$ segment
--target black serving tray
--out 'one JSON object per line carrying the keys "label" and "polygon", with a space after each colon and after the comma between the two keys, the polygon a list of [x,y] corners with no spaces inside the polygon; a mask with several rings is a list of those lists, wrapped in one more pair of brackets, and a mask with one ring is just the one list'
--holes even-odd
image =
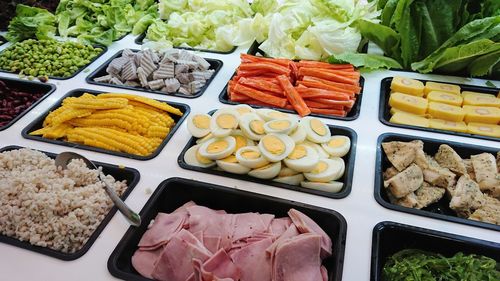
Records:
{"label": "black serving tray", "polygon": [[450,257],[459,252],[466,254],[475,254],[490,257],[500,263],[500,244],[468,237],[421,228],[392,222],[385,221],[377,224],[373,230],[371,268],[371,281],[378,281],[382,280],[382,270],[389,257],[398,252],[405,249],[416,249],[441,254],[447,257]]}
{"label": "black serving tray", "polygon": [[162,182],[150,198],[140,213],[142,220],[142,224],[139,228],[130,227],[116,247],[108,260],[108,269],[113,276],[126,280],[152,280],[142,276],[136,272],[131,263],[131,258],[136,249],[139,241],[146,230],[151,220],[155,218],[158,212],[164,212],[169,213],[191,200],[200,205],[215,209],[222,209],[230,213],[255,212],[274,214],[278,217],[286,217],[289,209],[294,208],[306,214],[312,219],[326,232],[333,242],[333,256],[324,260],[323,264],[328,271],[328,281],[341,280],[345,248],[347,225],[343,216],[335,211],[288,200],[281,199],[207,183],[180,178],[171,178]]}
{"label": "black serving tray", "polygon": [[[487,136],[449,131],[430,128],[398,124],[392,123],[388,121],[391,119],[389,101],[391,91],[390,87],[393,77],[385,77],[381,82],[380,98],[379,111],[379,121],[386,125],[394,127],[418,130],[431,132],[438,133],[482,139],[488,140],[499,141],[500,138],[498,138]],[[488,94],[497,95],[500,89],[496,88],[485,87],[462,84],[444,82],[438,81],[416,79],[419,81],[424,82],[435,82],[451,84],[460,86],[461,91],[471,91]]]}
{"label": "black serving tray", "polygon": [[[169,94],[156,90],[152,90],[140,87],[135,87],[124,85],[118,85],[107,83],[94,81],[95,78],[103,76],[108,74],[106,71],[107,66],[111,63],[111,61],[118,57],[121,57],[123,50],[120,50],[112,57],[88,76],[86,79],[87,83],[91,84],[100,85],[118,88],[128,89],[132,90],[149,92],[163,95],[180,97],[183,98],[196,98],[202,95],[208,87],[223,66],[223,62],[221,60],[205,58],[210,64],[210,69],[215,70],[212,76],[200,90],[196,94],[192,95],[186,95],[179,93]],[[138,52],[138,50],[131,50],[135,52]]]}
{"label": "black serving tray", "polygon": [[185,104],[172,102],[168,102],[168,104],[180,109],[183,114],[181,117],[171,114],[171,116],[176,123],[167,136],[154,152],[150,155],[146,156],[142,156],[108,150],[100,148],[65,141],[48,139],[41,136],[37,136],[29,135],[29,133],[42,128],[43,121],[50,112],[60,107],[64,99],[68,97],[79,97],[85,93],[96,94],[104,93],[105,92],[85,89],[76,89],[71,91],[64,96],[49,109],[42,114],[25,128],[22,130],[22,136],[27,139],[33,140],[75,148],[98,152],[138,160],[149,160],[154,158],[158,155],[174,134],[188,115],[190,111],[190,107]]}
{"label": "black serving tray", "polygon": [[[184,156],[187,150],[196,144],[197,138],[192,137],[188,142],[180,154],[177,160],[180,167],[186,169],[204,173],[211,174],[247,181],[278,187],[301,192],[308,193],[331,198],[338,199],[344,198],[350,194],[352,187],[356,149],[357,145],[357,135],[355,131],[349,128],[345,127],[328,125],[329,128],[332,135],[341,135],[349,137],[351,141],[351,147],[348,154],[343,157],[345,164],[345,171],[343,177],[336,181],[345,183],[343,187],[339,192],[335,193],[306,188],[277,182],[270,180],[266,180],[244,175],[235,174],[211,168],[204,168],[190,165],[184,161]],[[208,113],[212,114],[213,112]]]}
{"label": "black serving tray", "polygon": [[[237,48],[237,46],[234,46],[231,50],[227,51],[221,51],[205,49],[194,48],[186,47],[182,47],[178,46],[180,47],[173,47],[177,49],[182,49],[186,50],[195,51],[205,52],[219,54],[230,54],[234,52]],[[135,43],[139,45],[141,45],[145,43],[144,40],[146,36],[146,32],[144,32],[135,39]]]}
{"label": "black serving tray", "polygon": [[[94,48],[101,48],[102,52],[100,53],[91,60],[90,61],[87,65],[83,66],[71,75],[67,77],[49,76],[47,76],[51,79],[60,80],[67,80],[73,78],[103,55],[103,54],[107,52],[107,47],[105,46],[98,45],[94,45]],[[5,70],[0,68],[0,72],[9,73],[18,73],[20,72],[16,72]],[[0,52],[0,55],[9,48],[14,45],[12,45]]]}
{"label": "black serving tray", "polygon": [[[363,95],[364,87],[364,77],[360,77],[360,83],[361,91],[358,95],[355,103],[348,114],[344,117],[332,115],[321,114],[311,113],[310,116],[313,116],[323,118],[340,120],[347,121],[352,121],[358,118],[360,113],[362,99]],[[219,100],[221,103],[233,105],[244,104],[246,103],[234,102],[229,99],[227,91],[228,84],[227,83],[221,92],[219,96]],[[296,111],[277,107],[269,106],[263,106],[248,104],[250,106],[254,108],[269,108],[283,112],[294,114],[297,114]]]}
{"label": "black serving tray", "polygon": [[[117,211],[117,207],[112,207],[108,213],[81,249],[74,253],[65,253],[44,247],[32,245],[27,241],[21,241],[17,239],[0,234],[0,242],[8,244],[42,254],[66,261],[69,261],[77,259],[84,255],[90,248],[96,240]],[[119,181],[126,180],[128,187],[120,198],[125,200],[139,182],[140,178],[140,174],[138,170],[131,168],[93,161],[93,162],[97,167],[101,167],[104,174],[113,176],[115,180]],[[0,152],[9,151],[22,148],[18,146],[8,146],[0,149]],[[55,158],[57,154],[41,151],[42,152],[51,158]]]}
{"label": "black serving tray", "polygon": [[38,91],[46,93],[41,97],[29,107],[22,112],[9,122],[7,125],[0,127],[0,131],[7,129],[20,119],[28,112],[35,107],[40,103],[48,96],[56,90],[56,86],[52,84],[19,79],[12,78],[0,77],[0,81],[3,81],[7,86],[15,89],[29,93],[32,93]]}
{"label": "black serving tray", "polygon": [[379,137],[377,143],[377,153],[376,160],[374,194],[376,201],[381,205],[386,208],[398,211],[431,218],[470,225],[478,227],[500,231],[500,225],[477,221],[458,217],[453,210],[449,209],[449,199],[444,196],[441,200],[422,209],[409,208],[390,203],[383,185],[383,172],[392,165],[384,154],[381,144],[384,142],[397,141],[402,141],[406,142],[414,140],[422,140],[424,143],[424,152],[430,155],[434,155],[441,144],[446,144],[453,148],[462,158],[467,158],[471,155],[479,154],[485,152],[492,153],[494,156],[500,149],[479,146],[440,140],[426,138],[414,136],[386,133]]}

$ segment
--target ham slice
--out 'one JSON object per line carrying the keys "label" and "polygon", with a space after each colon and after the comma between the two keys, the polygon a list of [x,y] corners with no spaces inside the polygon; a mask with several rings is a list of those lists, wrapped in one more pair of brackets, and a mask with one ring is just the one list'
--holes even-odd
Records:
{"label": "ham slice", "polygon": [[281,243],[281,242],[290,238],[292,238],[299,235],[300,234],[297,228],[294,224],[291,224],[288,228],[271,246],[266,249],[266,251],[270,256],[273,253],[277,245]]}
{"label": "ham slice", "polygon": [[321,242],[322,238],[320,235],[310,234],[302,234],[289,239],[288,239],[280,243],[276,248],[274,254],[274,258],[272,262],[272,281],[323,281],[323,276],[321,270],[321,260],[320,256],[321,248]]}
{"label": "ham slice", "polygon": [[213,253],[217,252],[220,248],[222,239],[221,238],[220,236],[214,236],[204,235],[203,238],[203,242],[205,246],[209,251]]}
{"label": "ham slice", "polygon": [[323,281],[328,281],[328,273],[327,269],[323,266],[322,265],[320,269],[321,271]]}
{"label": "ham slice", "polygon": [[266,232],[274,216],[266,215],[261,215],[257,213],[243,213],[234,215],[235,217],[234,232],[232,236],[232,241],[234,242],[246,238],[253,236],[254,234]]}
{"label": "ham slice", "polygon": [[174,213],[170,214],[162,213],[158,213],[155,219],[153,224],[144,234],[139,242],[138,246],[144,250],[152,250],[157,248],[169,242],[169,240],[181,230],[187,218],[186,214],[181,212],[179,213]]}
{"label": "ham slice", "polygon": [[142,275],[148,278],[153,278],[152,276],[156,263],[162,252],[164,248],[158,248],[154,250],[142,250],[140,249],[136,250],[131,260],[133,268]]}
{"label": "ham slice", "polygon": [[203,261],[208,260],[212,255],[195,236],[188,231],[183,229],[171,239],[169,243],[165,246],[152,274],[152,278],[163,281],[185,281],[193,272],[192,260],[197,259]]}
{"label": "ham slice", "polygon": [[194,270],[194,274],[187,280],[189,281],[193,280],[198,281],[211,281],[218,280],[222,281],[231,280],[236,281],[240,280],[241,274],[240,269],[235,265],[231,259],[227,254],[224,249],[221,249],[209,259],[202,264],[201,260],[197,259],[193,259],[192,265]]}
{"label": "ham slice", "polygon": [[282,235],[288,228],[292,223],[291,219],[287,217],[285,218],[272,219],[269,231],[276,237],[278,237]]}
{"label": "ham slice", "polygon": [[272,244],[272,238],[267,238],[248,245],[232,253],[231,257],[235,265],[241,269],[241,277],[240,281],[271,281],[271,261],[266,253],[266,249]]}
{"label": "ham slice", "polygon": [[235,215],[222,213],[205,207],[199,206],[188,207],[189,219],[189,231],[193,233],[203,231],[203,234],[209,236],[217,236],[221,237],[221,247],[227,250],[231,249],[231,242],[234,226],[235,220],[234,222]]}
{"label": "ham slice", "polygon": [[296,226],[300,233],[311,233],[316,234],[321,236],[321,258],[323,259],[332,255],[332,242],[330,238],[320,226],[316,224],[313,220],[306,215],[299,211],[295,209],[290,209],[288,213],[293,223]]}

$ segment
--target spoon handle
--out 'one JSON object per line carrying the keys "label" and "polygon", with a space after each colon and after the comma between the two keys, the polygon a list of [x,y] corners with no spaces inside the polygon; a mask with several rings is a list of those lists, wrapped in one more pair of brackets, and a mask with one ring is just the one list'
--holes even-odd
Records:
{"label": "spoon handle", "polygon": [[105,185],[105,190],[115,205],[118,209],[127,219],[130,223],[131,225],[136,226],[140,226],[141,224],[141,217],[127,206],[116,193],[114,189],[109,186],[105,179],[104,175],[101,171],[99,175],[101,180]]}

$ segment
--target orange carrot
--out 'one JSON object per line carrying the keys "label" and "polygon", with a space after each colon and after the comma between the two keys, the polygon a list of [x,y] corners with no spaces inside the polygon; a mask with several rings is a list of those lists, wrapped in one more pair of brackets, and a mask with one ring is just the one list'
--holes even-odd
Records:
{"label": "orange carrot", "polygon": [[259,79],[251,78],[241,78],[238,82],[243,85],[251,87],[260,90],[272,92],[277,94],[281,96],[284,96],[283,91],[279,85],[274,83]]}
{"label": "orange carrot", "polygon": [[236,71],[237,76],[246,77],[258,76],[269,77],[275,77],[280,75],[276,73],[272,73],[260,70],[246,71],[239,69]]}
{"label": "orange carrot", "polygon": [[301,96],[301,97],[305,99],[307,98],[311,99],[312,98],[324,98],[338,100],[350,100],[350,96],[347,94],[339,92],[321,89],[312,88],[300,87],[296,87],[296,89]]}
{"label": "orange carrot", "polygon": [[268,62],[281,65],[282,66],[288,67],[291,61],[291,60],[286,59],[268,58],[264,57],[254,56],[247,54],[242,54],[244,53],[240,54],[240,58],[242,63],[259,62]]}
{"label": "orange carrot", "polygon": [[350,108],[354,105],[354,101],[351,100],[347,101],[340,101],[328,99],[324,99],[320,98],[321,99],[312,99],[313,101],[322,103],[326,105],[329,105],[334,106],[341,105]]}
{"label": "orange carrot", "polygon": [[288,100],[300,116],[305,116],[310,114],[311,112],[306,104],[302,98],[290,82],[286,76],[282,75],[281,75],[277,77],[277,78]]}
{"label": "orange carrot", "polygon": [[312,68],[304,67],[303,67],[299,69],[299,76],[311,76],[320,78],[325,79],[330,81],[346,83],[347,84],[353,84],[353,85],[357,84],[358,80],[351,78],[346,77],[341,75],[330,72],[325,72],[324,70]]}
{"label": "orange carrot", "polygon": [[279,107],[284,107],[286,103],[286,99],[277,97],[264,93],[261,91],[248,87],[242,85],[242,84],[238,84],[234,87],[235,92],[245,95],[248,97]]}
{"label": "orange carrot", "polygon": [[332,115],[337,116],[344,117],[347,115],[346,111],[342,110],[330,109],[312,108],[311,107],[311,112],[317,114]]}
{"label": "orange carrot", "polygon": [[301,60],[301,61],[297,63],[299,68],[300,67],[310,67],[314,68],[333,69],[341,69],[354,70],[354,69],[353,65],[349,64],[330,64],[328,63],[315,61]]}
{"label": "orange carrot", "polygon": [[256,62],[254,63],[244,63],[240,65],[239,70],[244,71],[260,71],[264,73],[268,73],[268,72],[287,75],[290,75],[291,70],[289,68],[271,63],[263,62]]}
{"label": "orange carrot", "polygon": [[357,85],[346,84],[342,83],[334,82],[327,80],[315,77],[309,76],[304,76],[303,78],[302,76],[302,81],[311,81],[318,82],[332,86],[344,89],[349,90],[357,94],[360,93],[361,89],[362,88]]}
{"label": "orange carrot", "polygon": [[355,95],[353,91],[348,90],[333,86],[314,81],[297,81],[297,85],[302,85],[311,88],[323,89],[328,90],[344,93],[350,95],[348,96],[353,96]]}
{"label": "orange carrot", "polygon": [[344,106],[342,105],[331,105],[314,101],[315,100],[307,100],[306,98],[305,102],[308,106],[310,108],[316,108],[327,109],[344,110]]}

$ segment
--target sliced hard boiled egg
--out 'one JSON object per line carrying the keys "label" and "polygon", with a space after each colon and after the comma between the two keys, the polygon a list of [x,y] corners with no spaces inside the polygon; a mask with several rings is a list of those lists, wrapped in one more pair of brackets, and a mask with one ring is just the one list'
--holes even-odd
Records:
{"label": "sliced hard boiled egg", "polygon": [[328,159],[320,159],[316,167],[312,171],[308,173],[304,173],[304,175],[309,181],[320,182],[329,182],[335,180],[339,178],[339,173],[342,172],[342,174],[344,169],[343,164],[343,160],[340,164],[338,160]]}
{"label": "sliced hard boiled egg", "polygon": [[345,163],[343,159],[339,157],[333,157],[329,159],[332,160],[336,162],[336,166],[340,167],[340,169],[337,174],[334,180],[336,180],[340,178],[344,175],[345,169]]}
{"label": "sliced hard boiled egg", "polygon": [[329,153],[326,152],[322,147],[322,146],[316,143],[311,142],[306,140],[306,141],[303,142],[303,144],[311,147],[315,149],[318,154],[319,158],[322,159],[326,158],[330,158],[330,157]]}
{"label": "sliced hard boiled egg", "polygon": [[295,146],[294,141],[287,135],[283,134],[269,134],[263,137],[262,137],[258,145],[261,152],[266,159],[271,162],[277,162],[282,160],[286,158],[293,150]]}
{"label": "sliced hard boiled egg", "polygon": [[249,139],[257,141],[261,139],[265,134],[264,125],[265,123],[258,115],[251,113],[244,115],[240,117],[239,124],[239,126],[243,134]]}
{"label": "sliced hard boiled egg", "polygon": [[315,143],[319,143],[319,144],[327,142],[330,140],[331,134],[330,130],[327,125],[323,123],[320,119],[312,117],[304,117],[301,122],[306,132],[306,138],[310,141]]}
{"label": "sliced hard boiled egg", "polygon": [[312,189],[328,192],[335,193],[339,192],[343,187],[343,183],[335,181],[326,182],[326,183],[322,182],[318,182],[302,181],[300,184],[302,187]]}
{"label": "sliced hard boiled egg", "polygon": [[248,174],[250,176],[262,179],[271,179],[276,177],[279,173],[281,169],[281,162],[275,162],[277,163],[272,163],[256,169],[251,170]]}
{"label": "sliced hard boiled egg", "polygon": [[349,151],[351,146],[351,143],[350,138],[340,135],[335,135],[337,136],[332,136],[328,142],[321,144],[324,150],[328,152],[331,156],[338,157],[342,157],[346,155]]}
{"label": "sliced hard boiled egg", "polygon": [[241,148],[237,150],[235,155],[238,162],[242,165],[252,169],[259,168],[268,164],[269,162],[262,155],[258,147],[254,146],[247,146]]}
{"label": "sliced hard boiled egg", "polygon": [[292,176],[278,177],[274,179],[273,180],[273,181],[286,184],[293,185],[299,185],[303,180],[304,182],[304,177],[302,173],[295,175]]}
{"label": "sliced hard boiled egg", "polygon": [[294,149],[288,156],[288,157],[283,160],[286,166],[299,172],[309,172],[313,170],[316,166],[318,164],[319,158],[318,154],[315,149],[309,146],[302,144],[297,144]]}
{"label": "sliced hard boiled egg", "polygon": [[242,147],[249,146],[253,146],[255,145],[253,141],[249,139],[243,134],[241,130],[233,130],[233,132],[229,135],[235,138],[236,144],[235,152],[241,148]]}
{"label": "sliced hard boiled egg", "polygon": [[199,138],[197,141],[196,139],[196,144],[201,144],[209,140],[214,137],[212,133],[210,133],[208,134],[202,138]]}
{"label": "sliced hard boiled egg", "polygon": [[211,118],[210,127],[212,134],[216,137],[224,137],[230,135],[231,131],[238,127],[239,114],[234,109],[230,108],[224,108],[216,111]]}
{"label": "sliced hard boiled egg", "polygon": [[199,152],[200,145],[194,145],[187,150],[184,155],[184,161],[188,164],[194,166],[206,168],[214,166],[216,163],[213,161],[200,155]]}
{"label": "sliced hard boiled egg", "polygon": [[227,157],[219,160],[216,160],[217,165],[224,171],[236,174],[247,174],[251,169],[240,164],[239,165],[237,158],[233,155],[231,155]]}
{"label": "sliced hard boiled egg", "polygon": [[200,155],[209,159],[213,160],[217,160],[225,158],[232,154],[235,150],[236,146],[236,142],[234,137],[229,136],[222,138],[213,138],[205,142],[200,146],[199,151]]}
{"label": "sliced hard boiled egg", "polygon": [[238,112],[240,116],[250,113],[255,113],[255,109],[246,104],[241,104],[234,107],[237,112]]}
{"label": "sliced hard boiled egg", "polygon": [[266,133],[287,134],[288,134],[296,128],[298,123],[296,119],[287,118],[289,119],[277,119],[269,121],[264,124],[264,129]]}
{"label": "sliced hard boiled egg", "polygon": [[293,176],[299,174],[299,172],[294,170],[290,168],[285,166],[286,167],[282,167],[279,174],[278,173],[278,177],[284,177]]}
{"label": "sliced hard boiled egg", "polygon": [[260,118],[261,117],[265,122],[277,119],[290,119],[291,117],[290,115],[276,110],[261,108],[263,109],[257,109],[256,111]]}
{"label": "sliced hard boiled egg", "polygon": [[191,134],[193,136],[197,138],[201,138],[209,134],[210,132],[210,124],[211,116],[207,114],[195,114],[189,116],[187,122],[187,126],[188,130]]}
{"label": "sliced hard boiled egg", "polygon": [[290,132],[289,136],[293,139],[296,144],[302,143],[306,138],[306,132],[301,123],[299,123],[295,129],[291,132]]}

